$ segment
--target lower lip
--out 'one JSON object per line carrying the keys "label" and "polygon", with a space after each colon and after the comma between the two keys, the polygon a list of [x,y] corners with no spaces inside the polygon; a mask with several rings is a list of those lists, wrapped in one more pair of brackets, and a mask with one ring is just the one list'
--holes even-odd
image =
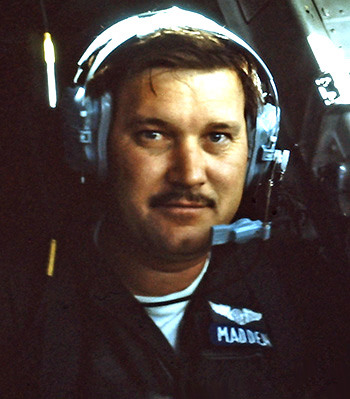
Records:
{"label": "lower lip", "polygon": [[197,217],[207,210],[207,207],[201,207],[169,206],[161,206],[157,208],[166,214],[173,215],[179,217],[183,216],[184,217]]}

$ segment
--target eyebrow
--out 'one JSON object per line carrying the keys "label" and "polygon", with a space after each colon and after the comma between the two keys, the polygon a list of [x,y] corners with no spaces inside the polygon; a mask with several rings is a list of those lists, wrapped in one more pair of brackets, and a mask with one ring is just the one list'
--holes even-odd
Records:
{"label": "eyebrow", "polygon": [[235,121],[229,121],[227,122],[214,122],[207,125],[210,129],[219,130],[229,130],[233,133],[237,133],[238,134],[241,128],[242,127],[240,123]]}
{"label": "eyebrow", "polygon": [[[159,118],[149,117],[135,116],[127,121],[126,128],[134,128],[138,126],[153,125],[162,128],[172,128],[174,125],[171,123]],[[213,122],[206,125],[206,129],[221,130],[230,130],[234,134],[238,134],[242,127],[240,123],[236,121],[226,121],[224,122]]]}
{"label": "eyebrow", "polygon": [[140,126],[145,125],[156,125],[159,127],[163,127],[163,128],[171,126],[171,124],[159,118],[136,116],[134,117],[133,117],[127,121],[126,126],[127,128],[131,128],[140,125]]}

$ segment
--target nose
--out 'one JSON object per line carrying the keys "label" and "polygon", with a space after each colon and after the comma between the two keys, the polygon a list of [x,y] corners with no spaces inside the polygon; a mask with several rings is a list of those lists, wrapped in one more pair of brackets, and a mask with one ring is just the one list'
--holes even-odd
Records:
{"label": "nose", "polygon": [[198,188],[204,184],[205,184],[207,178],[206,173],[206,161],[204,152],[200,145],[190,140],[176,144],[172,151],[171,158],[167,174],[167,181],[173,185],[191,188],[198,186]]}

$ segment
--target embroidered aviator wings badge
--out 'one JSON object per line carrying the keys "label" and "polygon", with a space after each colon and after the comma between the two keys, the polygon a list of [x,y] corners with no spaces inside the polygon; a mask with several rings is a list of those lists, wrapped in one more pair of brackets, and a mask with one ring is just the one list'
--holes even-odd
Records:
{"label": "embroidered aviator wings badge", "polygon": [[242,326],[254,321],[258,321],[262,319],[262,314],[258,313],[246,308],[239,309],[237,308],[231,308],[229,305],[219,304],[209,301],[211,307],[214,312]]}

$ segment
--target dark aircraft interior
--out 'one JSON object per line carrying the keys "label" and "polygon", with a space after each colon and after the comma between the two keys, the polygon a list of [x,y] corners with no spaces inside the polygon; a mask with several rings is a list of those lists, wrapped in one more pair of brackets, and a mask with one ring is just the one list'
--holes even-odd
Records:
{"label": "dark aircraft interior", "polygon": [[[79,182],[79,177],[65,164],[62,140],[62,120],[59,109],[60,99],[65,88],[69,86],[76,69],[76,62],[91,41],[104,27],[135,13],[164,8],[174,5],[199,12],[225,25],[252,46],[269,67],[278,89],[281,112],[281,124],[278,147],[291,150],[290,161],[281,187],[276,188],[271,206],[272,234],[280,240],[292,241],[299,240],[308,248],[312,247],[330,263],[337,278],[342,281],[349,279],[350,251],[350,2],[345,0],[136,0],[127,2],[114,0],[14,0],[2,5],[0,30],[1,98],[1,205],[0,236],[1,258],[8,265],[27,259],[33,259],[33,273],[45,274],[50,240],[66,234],[65,225],[73,218],[84,217],[88,224],[95,211],[86,198],[85,188]],[[56,81],[58,106],[49,107],[46,65],[44,58],[43,41],[45,32],[50,32],[55,48]],[[336,297],[339,289],[327,273],[320,268],[321,279],[331,285]],[[341,303],[349,307],[349,294],[346,299],[342,298]],[[344,328],[349,331],[350,319],[344,321]]]}

